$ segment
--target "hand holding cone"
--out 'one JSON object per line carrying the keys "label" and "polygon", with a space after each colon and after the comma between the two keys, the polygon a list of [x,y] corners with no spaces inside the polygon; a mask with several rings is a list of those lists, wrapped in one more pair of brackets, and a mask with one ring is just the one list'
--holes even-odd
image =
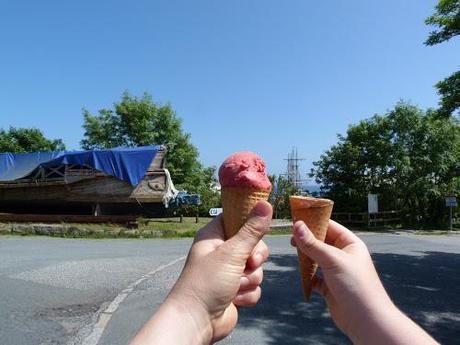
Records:
{"label": "hand holding cone", "polygon": [[[312,232],[316,238],[324,242],[326,236],[329,220],[332,212],[333,204],[333,200],[299,196],[289,196],[292,218],[294,223],[300,220],[304,222]],[[312,288],[312,281],[317,269],[317,263],[312,260],[298,249],[299,265],[303,290],[305,298],[309,301],[310,299]]]}

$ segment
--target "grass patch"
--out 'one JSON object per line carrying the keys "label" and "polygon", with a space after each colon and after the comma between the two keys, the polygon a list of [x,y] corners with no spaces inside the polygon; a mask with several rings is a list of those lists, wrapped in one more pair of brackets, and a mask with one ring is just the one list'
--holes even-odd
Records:
{"label": "grass patch", "polygon": [[268,235],[291,235],[292,233],[292,226],[290,225],[288,226],[283,226],[271,227],[269,232]]}
{"label": "grass patch", "polygon": [[452,235],[460,235],[460,229],[455,229],[455,227],[452,231],[444,230],[417,230],[413,233],[416,235],[429,235],[433,236]]}
{"label": "grass patch", "polygon": [[88,238],[93,239],[116,238],[173,238],[194,237],[197,231],[207,224],[213,218],[199,218],[197,223],[195,217],[184,217],[182,222],[177,218],[147,219],[138,219],[136,223],[130,226],[126,226],[119,224],[70,223],[45,224],[33,223],[0,223],[0,234],[21,236],[42,235],[54,237],[71,238]]}
{"label": "grass patch", "polygon": [[5,233],[9,233],[10,231],[11,225],[8,223],[0,223],[0,234]]}
{"label": "grass patch", "polygon": [[[195,236],[196,232],[207,224],[212,218],[203,217],[198,219],[198,224],[195,217],[184,217],[182,223],[178,217],[176,218],[165,218],[153,219],[139,218],[134,226],[125,226],[118,224],[66,223],[50,224],[4,223],[0,223],[0,235],[32,236],[41,235],[54,237],[71,238],[108,239],[119,238],[191,238]],[[281,222],[274,221],[269,233],[269,235],[288,235],[292,234],[292,225],[284,220]],[[353,228],[352,231],[358,231],[362,233],[379,233],[404,232],[404,229],[396,229],[389,227],[383,228]],[[409,231],[415,235],[437,235],[460,234],[459,228],[457,231],[449,232],[445,230],[421,230]]]}
{"label": "grass patch", "polygon": [[198,218],[198,224],[195,217],[183,217],[183,222],[181,223],[179,218],[172,218],[138,219],[137,223],[139,224],[138,229],[142,231],[173,231],[179,233],[196,232],[212,220],[212,218],[202,217]]}

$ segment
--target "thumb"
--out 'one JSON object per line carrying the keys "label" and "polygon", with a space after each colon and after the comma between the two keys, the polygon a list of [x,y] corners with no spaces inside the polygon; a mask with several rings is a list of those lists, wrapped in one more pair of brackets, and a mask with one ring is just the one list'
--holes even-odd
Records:
{"label": "thumb", "polygon": [[298,249],[319,264],[319,266],[329,266],[334,265],[337,261],[338,249],[323,242],[317,239],[303,221],[297,221],[294,225],[293,233],[296,244]]}
{"label": "thumb", "polygon": [[246,260],[251,254],[257,244],[268,231],[269,229],[272,216],[272,207],[267,201],[259,201],[252,210],[246,222],[242,227],[235,235],[225,242],[224,246],[235,253],[238,252]]}

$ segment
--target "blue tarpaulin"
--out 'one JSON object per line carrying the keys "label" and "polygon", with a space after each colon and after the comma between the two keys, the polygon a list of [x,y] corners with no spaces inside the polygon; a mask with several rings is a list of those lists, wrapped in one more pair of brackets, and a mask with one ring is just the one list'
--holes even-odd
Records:
{"label": "blue tarpaulin", "polygon": [[126,148],[119,147],[105,150],[77,151],[67,151],[24,153],[0,153],[0,181],[11,181],[25,177],[40,167],[56,167],[60,165],[86,165],[122,180],[129,182],[133,186],[137,185],[144,176],[144,175],[161,146],[142,146],[144,147]]}
{"label": "blue tarpaulin", "polygon": [[180,191],[176,196],[173,202],[174,203],[173,207],[180,207],[184,205],[193,205],[197,206],[201,205],[201,196],[198,194],[189,194],[188,192],[184,191]]}
{"label": "blue tarpaulin", "polygon": [[0,181],[13,181],[21,178],[26,176],[39,167],[41,163],[46,162],[52,160],[66,152],[61,152],[57,151],[55,152],[39,152],[27,154],[11,153],[0,153]]}

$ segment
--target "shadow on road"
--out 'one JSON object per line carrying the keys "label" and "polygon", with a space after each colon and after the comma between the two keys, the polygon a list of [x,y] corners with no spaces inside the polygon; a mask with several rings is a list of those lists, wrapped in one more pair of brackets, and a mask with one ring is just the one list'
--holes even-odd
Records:
{"label": "shadow on road", "polygon": [[[421,252],[420,256],[376,253],[372,256],[386,288],[396,304],[406,313],[443,344],[453,344],[458,341],[460,322],[460,254],[436,252]],[[239,327],[256,327],[263,330],[269,340],[267,344],[345,344],[350,342],[335,326],[329,317],[325,303],[319,295],[313,294],[311,304],[303,303],[297,267],[298,263],[296,255],[272,255],[268,266],[265,271],[262,299],[256,308],[243,309],[240,315]]]}
{"label": "shadow on road", "polygon": [[460,333],[460,254],[426,251],[428,252],[420,252],[420,256],[389,254],[373,254],[373,258],[385,286],[396,305],[426,330],[437,340],[443,344],[458,344]]}

